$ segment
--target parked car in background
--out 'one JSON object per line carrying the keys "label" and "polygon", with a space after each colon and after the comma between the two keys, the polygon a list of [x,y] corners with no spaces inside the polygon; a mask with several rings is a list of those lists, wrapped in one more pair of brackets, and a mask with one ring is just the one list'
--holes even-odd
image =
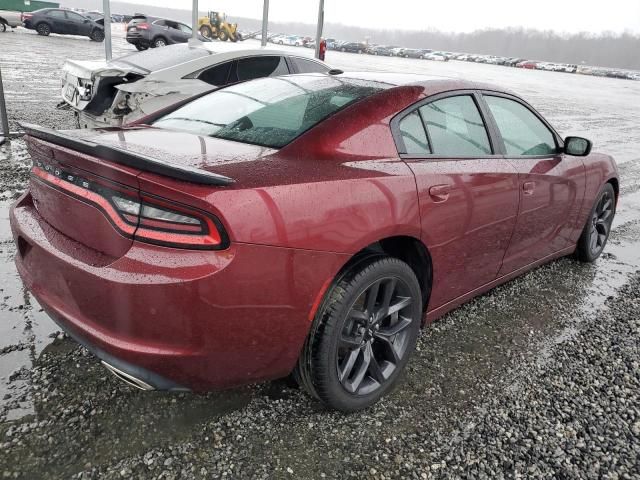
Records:
{"label": "parked car in background", "polygon": [[0,32],[5,32],[9,28],[15,28],[22,25],[22,16],[21,12],[16,11],[0,10]]}
{"label": "parked car in background", "polygon": [[427,55],[431,54],[433,50],[427,49],[404,49],[401,56],[408,58],[426,59]]}
{"label": "parked car in background", "polygon": [[393,52],[391,48],[387,46],[382,45],[378,45],[376,46],[372,46],[367,49],[367,53],[374,55],[389,56],[393,56]]}
{"label": "parked car in background", "polygon": [[297,36],[293,35],[289,35],[287,36],[281,36],[273,43],[276,43],[280,45],[295,46],[302,46],[303,42],[301,38]]}
{"label": "parked car in background", "polygon": [[[593,262],[604,252],[616,211],[620,176],[611,156],[591,152],[591,141],[578,137],[563,138],[527,102],[497,86],[440,77],[373,72],[333,75],[313,74],[259,79],[222,88],[124,128],[62,132],[25,124],[25,141],[33,163],[28,188],[9,212],[17,270],[26,287],[63,330],[95,354],[116,376],[141,389],[205,391],[292,375],[304,390],[333,409],[349,412],[365,409],[393,390],[411,358],[422,327],[465,302],[542,264],[570,255],[583,262]],[[588,274],[562,262],[557,267]]]}
{"label": "parked car in background", "polygon": [[347,52],[356,53],[360,54],[365,52],[367,50],[367,46],[365,43],[355,42],[348,42],[340,45],[339,50],[343,52]]}
{"label": "parked car in background", "polygon": [[331,68],[321,61],[303,56],[271,50],[239,50],[217,54],[214,43],[207,43],[200,46],[181,44],[129,54],[108,62],[104,61],[67,60],[63,67],[61,93],[63,101],[77,113],[80,128],[92,128],[118,126],[149,114],[174,103],[224,85],[255,78],[294,73],[327,73]]}
{"label": "parked car in background", "polygon": [[531,69],[536,69],[538,64],[538,62],[527,60],[526,60],[516,64],[517,69],[518,68]]}
{"label": "parked car in background", "polygon": [[423,58],[428,60],[437,61],[445,61],[443,62],[449,61],[449,57],[444,54],[440,52],[432,52],[427,54],[423,55]]}
{"label": "parked car in background", "polygon": [[336,44],[337,44],[337,40],[333,38],[327,38],[326,41],[327,49],[331,50],[335,50]]}
{"label": "parked car in background", "polygon": [[[126,41],[134,46],[139,50],[145,50],[149,48],[162,47],[179,43],[187,43],[192,36],[192,31],[191,27],[183,23],[172,20],[144,15],[134,15],[131,21],[127,24]],[[210,42],[211,40],[197,33],[197,38],[204,42]]]}
{"label": "parked car in background", "polygon": [[24,27],[30,29],[34,30],[40,35],[47,36],[51,34],[76,35],[85,36],[96,42],[102,42],[104,39],[104,31],[103,18],[93,20],[71,10],[51,8],[46,8],[30,12],[25,12],[22,16]]}

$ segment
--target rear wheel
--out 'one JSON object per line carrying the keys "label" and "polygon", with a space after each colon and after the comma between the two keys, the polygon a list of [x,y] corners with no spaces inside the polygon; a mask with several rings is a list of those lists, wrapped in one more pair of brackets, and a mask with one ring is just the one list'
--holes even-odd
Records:
{"label": "rear wheel", "polygon": [[210,27],[206,25],[204,25],[200,27],[199,31],[202,36],[206,38],[211,38],[212,34],[212,31]]}
{"label": "rear wheel", "polygon": [[407,264],[395,258],[376,256],[361,261],[343,275],[330,289],[317,313],[294,374],[301,386],[328,406],[346,412],[361,410],[372,405],[393,388],[415,347],[422,318],[421,290],[415,274]]}
{"label": "rear wheel", "polygon": [[44,23],[41,23],[36,26],[36,30],[39,35],[45,36],[49,36],[51,32],[51,28],[48,24]]}
{"label": "rear wheel", "polygon": [[596,199],[577,245],[576,254],[577,259],[583,262],[593,262],[600,256],[608,240],[616,208],[615,192],[613,187],[609,182],[603,186]]}
{"label": "rear wheel", "polygon": [[0,22],[0,32],[5,32],[6,30],[7,25],[3,22]]}
{"label": "rear wheel", "polygon": [[154,47],[162,47],[167,45],[167,41],[165,38],[161,37],[158,37],[153,40],[152,45]]}

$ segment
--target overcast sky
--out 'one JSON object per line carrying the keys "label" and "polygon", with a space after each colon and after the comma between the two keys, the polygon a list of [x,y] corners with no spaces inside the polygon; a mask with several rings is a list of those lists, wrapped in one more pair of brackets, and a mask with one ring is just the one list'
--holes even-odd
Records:
{"label": "overcast sky", "polygon": [[[583,31],[598,33],[604,31],[622,32],[626,30],[640,34],[640,0],[450,0],[446,1],[416,0],[325,0],[325,21],[372,28],[401,29],[437,29],[445,31],[466,32],[484,28],[516,26],[573,33]],[[307,23],[316,23],[318,0],[270,0],[270,19],[280,21],[299,21]],[[224,11],[231,16],[261,18],[263,0],[199,0],[200,10],[213,9]],[[191,0],[128,0],[132,2],[168,7],[191,9]]]}

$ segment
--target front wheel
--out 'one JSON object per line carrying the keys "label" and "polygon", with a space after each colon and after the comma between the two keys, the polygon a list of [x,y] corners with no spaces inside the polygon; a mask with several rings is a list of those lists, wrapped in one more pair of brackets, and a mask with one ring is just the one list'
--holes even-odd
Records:
{"label": "front wheel", "polygon": [[604,249],[609,237],[616,207],[615,191],[613,187],[610,183],[606,183],[602,188],[598,195],[588,218],[587,222],[579,239],[575,255],[577,259],[583,262],[593,262],[599,257]]}
{"label": "front wheel", "polygon": [[211,38],[212,36],[212,31],[210,27],[206,25],[204,25],[200,27],[199,32],[203,37],[207,38]]}
{"label": "front wheel", "polygon": [[90,38],[92,41],[99,42],[103,42],[105,37],[104,31],[97,29],[91,33]]}
{"label": "front wheel", "polygon": [[331,408],[347,412],[357,411],[371,406],[393,388],[415,347],[422,318],[422,303],[420,285],[411,267],[398,259],[381,256],[376,256],[361,261],[344,274],[328,291],[318,311],[294,373],[300,385]]}
{"label": "front wheel", "polygon": [[220,30],[218,35],[218,39],[221,41],[226,41],[230,38],[229,37],[228,33],[224,30]]}

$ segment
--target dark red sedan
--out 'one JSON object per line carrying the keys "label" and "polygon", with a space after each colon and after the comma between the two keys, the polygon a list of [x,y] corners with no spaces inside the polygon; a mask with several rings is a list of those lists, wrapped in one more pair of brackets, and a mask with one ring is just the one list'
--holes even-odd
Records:
{"label": "dark red sedan", "polygon": [[304,388],[333,408],[351,411],[369,406],[392,388],[413,351],[420,327],[475,296],[547,261],[573,253],[580,261],[595,261],[606,245],[619,191],[617,168],[611,156],[592,153],[590,141],[577,137],[562,138],[530,105],[500,88],[455,80],[389,73],[349,73],[334,75],[311,74],[261,79],[221,89],[125,128],[58,132],[28,125],[26,138],[34,164],[29,189],[11,209],[11,223],[18,250],[16,263],[26,285],[58,325],[93,352],[119,377],[140,388],[209,390],[293,374]]}

